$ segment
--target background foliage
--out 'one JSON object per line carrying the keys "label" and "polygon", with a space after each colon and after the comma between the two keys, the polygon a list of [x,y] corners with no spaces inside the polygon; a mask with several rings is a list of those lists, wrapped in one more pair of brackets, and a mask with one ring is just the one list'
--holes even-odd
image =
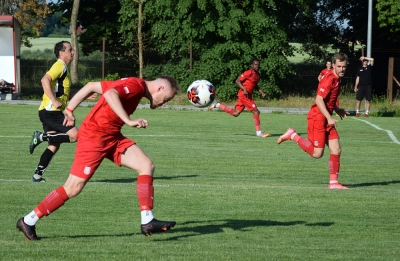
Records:
{"label": "background foliage", "polygon": [[[189,85],[193,80],[205,78],[217,85],[217,94],[221,100],[235,99],[237,89],[233,83],[243,70],[249,68],[250,60],[254,57],[260,58],[262,73],[260,85],[271,99],[284,97],[294,89],[302,95],[309,95],[308,82],[302,82],[305,78],[299,78],[307,68],[319,67],[311,73],[322,70],[325,59],[339,51],[346,52],[352,59],[361,56],[360,48],[366,48],[368,1],[347,0],[327,0],[323,1],[305,0],[292,1],[262,0],[251,1],[173,0],[159,1],[149,0],[143,2],[143,21],[145,78],[153,78],[161,74],[172,74],[185,86]],[[137,37],[138,1],[124,0],[119,1],[93,0],[81,2],[78,21],[85,31],[80,37],[79,44],[83,54],[87,55],[102,51],[104,38],[107,43],[106,60],[112,63],[125,63],[117,68],[121,76],[128,72],[132,75],[138,75],[137,55]],[[385,95],[387,82],[387,60],[389,56],[400,57],[399,34],[392,33],[399,29],[398,3],[391,0],[374,0],[372,27],[373,35],[372,50],[376,65],[374,69],[374,83],[375,95]],[[60,0],[48,4],[54,15],[46,24],[55,23],[52,34],[65,33],[63,30],[70,21],[73,0]],[[308,57],[302,64],[291,64],[290,60],[297,52]],[[82,83],[86,80],[85,66],[79,76]],[[42,29],[43,34],[51,32],[47,27]],[[27,3],[29,1],[3,1],[10,2]],[[110,68],[109,74],[117,73]],[[291,43],[297,43],[302,43],[294,47]],[[58,19],[60,24],[54,22]]]}

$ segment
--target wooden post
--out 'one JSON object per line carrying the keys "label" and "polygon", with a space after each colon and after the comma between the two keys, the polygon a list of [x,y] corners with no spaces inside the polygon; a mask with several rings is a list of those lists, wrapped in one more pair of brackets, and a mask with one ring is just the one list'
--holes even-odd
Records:
{"label": "wooden post", "polygon": [[192,71],[192,41],[190,41],[190,71]]}
{"label": "wooden post", "polygon": [[389,57],[388,77],[387,94],[387,99],[388,99],[391,104],[393,100],[393,71],[394,59],[393,57]]}
{"label": "wooden post", "polygon": [[105,39],[103,36],[103,43],[102,58],[102,79],[103,81],[105,77],[104,73],[105,75]]}

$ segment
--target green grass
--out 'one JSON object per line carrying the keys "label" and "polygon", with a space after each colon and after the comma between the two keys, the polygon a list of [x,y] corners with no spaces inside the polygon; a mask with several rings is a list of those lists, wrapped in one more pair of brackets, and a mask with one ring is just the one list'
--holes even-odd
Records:
{"label": "green grass", "polygon": [[[81,194],[37,224],[38,242],[27,242],[22,233],[17,233],[15,226],[17,219],[28,213],[50,192],[66,180],[73,158],[75,144],[63,144],[45,174],[48,182],[37,184],[29,181],[45,145],[40,145],[31,156],[28,151],[32,131],[42,128],[37,115],[37,106],[0,104],[1,117],[0,134],[0,151],[2,158],[0,165],[0,200],[2,220],[0,227],[1,260],[395,260],[399,259],[400,232],[399,219],[400,185],[399,171],[400,163],[400,119],[391,117],[349,118],[338,123],[342,149],[340,181],[353,188],[346,191],[332,191],[327,189],[329,175],[327,170],[328,150],[321,160],[312,159],[292,142],[276,145],[276,139],[289,126],[295,127],[300,134],[305,136],[306,124],[305,115],[261,114],[262,129],[271,133],[272,137],[264,139],[256,138],[251,115],[247,112],[236,118],[219,111],[138,110],[132,118],[146,117],[150,124],[148,129],[123,128],[123,133],[134,140],[153,160],[156,166],[155,179],[155,218],[177,221],[177,227],[166,233],[145,237],[139,232],[140,218],[135,189],[136,173],[124,168],[120,168],[107,161],[103,163]],[[75,111],[79,123],[90,109],[80,107]]]}

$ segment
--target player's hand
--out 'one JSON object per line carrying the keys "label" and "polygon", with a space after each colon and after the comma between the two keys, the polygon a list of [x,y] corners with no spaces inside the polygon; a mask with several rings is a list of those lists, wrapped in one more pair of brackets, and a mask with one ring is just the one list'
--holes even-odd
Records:
{"label": "player's hand", "polygon": [[246,97],[248,97],[248,93],[247,89],[244,89],[243,92]]}
{"label": "player's hand", "polygon": [[75,126],[75,117],[72,112],[70,112],[66,110],[64,112],[65,118],[63,124],[63,125],[68,126]]}
{"label": "player's hand", "polygon": [[331,117],[328,119],[328,126],[336,127],[336,125],[338,121],[338,120],[335,119]]}
{"label": "player's hand", "polygon": [[266,96],[267,95],[263,92],[264,93],[261,93],[262,98],[265,98]]}
{"label": "player's hand", "polygon": [[347,118],[347,115],[351,114],[343,109],[340,108],[336,110],[336,112],[340,117],[342,119]]}
{"label": "player's hand", "polygon": [[53,106],[58,109],[61,108],[62,104],[62,103],[57,100],[56,99],[53,103]]}
{"label": "player's hand", "polygon": [[358,90],[358,88],[354,88],[354,92],[357,92]]}
{"label": "player's hand", "polygon": [[134,120],[130,120],[127,124],[132,127],[141,128],[147,128],[148,126],[148,121],[142,118],[141,118]]}
{"label": "player's hand", "polygon": [[87,97],[87,100],[95,100],[97,98],[98,94],[96,93],[92,93],[91,95]]}

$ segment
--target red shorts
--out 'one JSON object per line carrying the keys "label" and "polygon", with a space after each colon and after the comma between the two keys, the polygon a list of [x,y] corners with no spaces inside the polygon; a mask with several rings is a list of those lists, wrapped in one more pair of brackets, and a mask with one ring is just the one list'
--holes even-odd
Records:
{"label": "red shorts", "polygon": [[326,121],[324,121],[309,119],[308,122],[308,140],[317,148],[324,148],[325,144],[327,140],[339,139],[339,136],[337,131],[335,127],[329,126],[328,126]]}
{"label": "red shorts", "polygon": [[248,98],[245,96],[238,96],[238,100],[235,106],[236,111],[242,112],[244,109],[245,107],[248,111],[252,111],[257,109],[257,107],[254,101],[251,96]]}
{"label": "red shorts", "polygon": [[79,136],[77,144],[73,163],[70,172],[72,175],[88,180],[92,177],[94,173],[97,169],[104,158],[106,158],[114,162],[116,165],[121,166],[121,154],[125,152],[126,149],[135,144],[135,142],[125,137],[121,134],[120,136],[105,136],[100,139],[94,139],[92,138]]}

